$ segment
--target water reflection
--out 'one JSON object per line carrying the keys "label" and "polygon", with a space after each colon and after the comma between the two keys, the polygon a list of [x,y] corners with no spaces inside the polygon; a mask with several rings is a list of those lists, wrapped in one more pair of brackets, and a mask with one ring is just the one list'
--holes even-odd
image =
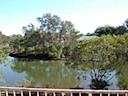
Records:
{"label": "water reflection", "polygon": [[68,63],[68,65],[66,61],[23,61],[25,60],[19,61],[16,59],[8,57],[8,61],[0,66],[0,69],[2,69],[2,78],[7,82],[0,82],[0,85],[12,86],[16,86],[35,87],[56,88],[73,88],[78,87],[86,89],[128,89],[128,73],[127,71],[128,67],[127,62],[124,64],[119,64],[122,65],[117,67],[116,69],[114,65],[114,70],[104,69],[92,69],[88,71],[80,70],[77,69],[77,68],[70,66],[73,64]]}
{"label": "water reflection", "polygon": [[81,80],[80,79],[81,83],[80,81],[80,86],[84,88],[85,89],[119,89],[118,84],[117,86],[118,82],[116,74],[116,71],[103,70],[97,69],[91,69],[93,70],[85,71],[79,70],[80,77],[79,77]]}
{"label": "water reflection", "polygon": [[14,62],[14,66],[12,66],[12,69],[17,72],[20,73],[24,72],[28,75],[25,78],[25,79],[20,86],[33,87],[37,87],[54,88],[68,88],[75,87],[78,83],[78,81],[76,77],[77,77],[77,71],[73,69],[69,67],[71,66],[65,66],[65,61],[44,61],[40,63],[39,61],[27,61],[29,62],[23,61],[24,62],[19,61],[21,62]]}
{"label": "water reflection", "polygon": [[118,73],[118,84],[120,88],[121,89],[128,90],[128,62],[124,62],[126,63],[121,64],[121,68],[119,69],[117,70],[119,70]]}

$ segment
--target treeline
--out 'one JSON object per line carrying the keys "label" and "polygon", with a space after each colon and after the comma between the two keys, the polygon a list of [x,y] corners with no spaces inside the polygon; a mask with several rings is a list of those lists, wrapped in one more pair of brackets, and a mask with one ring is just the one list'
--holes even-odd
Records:
{"label": "treeline", "polygon": [[27,25],[29,26],[24,26],[23,29],[24,35],[12,35],[14,36],[10,37],[14,39],[10,42],[11,54],[11,55],[16,54],[24,56],[29,56],[27,55],[34,56],[49,58],[54,58],[59,59],[64,57],[68,57],[71,56],[73,48],[76,47],[78,43],[78,39],[83,35],[81,34],[80,34],[78,30],[75,29],[73,24],[69,21],[62,21],[61,18],[55,15],[48,13],[49,14],[45,14],[41,17],[38,17],[37,20],[39,24],[39,26],[35,26],[32,24]]}
{"label": "treeline", "polygon": [[[78,47],[79,42],[83,40],[84,39],[82,39],[84,35],[79,33],[79,31],[75,29],[74,25],[69,21],[65,21],[61,20],[61,18],[56,15],[53,15],[49,13],[47,13],[40,17],[37,18],[38,26],[32,25],[34,24],[29,24],[28,26],[24,26],[23,29],[23,35],[18,35],[6,36],[1,33],[1,46],[4,45],[9,45],[9,53],[10,51],[11,55],[20,56],[33,56],[50,58],[54,58],[58,59],[72,56],[75,54],[72,54],[74,49]],[[94,32],[95,33],[88,33],[87,36],[96,36],[100,37],[103,35],[111,35],[113,36],[118,35],[122,35],[126,33],[128,33],[128,20],[126,20],[124,24],[120,26],[116,27],[111,26],[107,25],[100,27],[97,28]],[[91,44],[91,41],[90,42]]]}
{"label": "treeline", "polygon": [[96,36],[109,35],[110,34],[111,35],[115,34],[113,35],[123,35],[124,33],[128,33],[128,19],[126,20],[124,21],[126,22],[122,23],[124,24],[116,27],[108,25],[102,26],[100,26],[97,28],[96,29],[93,33],[88,33],[85,35],[90,36]]}

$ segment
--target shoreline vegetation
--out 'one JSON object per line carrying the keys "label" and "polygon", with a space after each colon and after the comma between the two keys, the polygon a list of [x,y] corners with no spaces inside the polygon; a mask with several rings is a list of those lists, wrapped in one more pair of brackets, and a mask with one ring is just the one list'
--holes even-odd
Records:
{"label": "shoreline vegetation", "polygon": [[29,26],[24,26],[23,29],[24,35],[14,35],[12,36],[9,44],[10,50],[11,53],[9,55],[14,57],[23,58],[37,59],[54,60],[59,60],[63,58],[69,58],[71,55],[73,50],[77,45],[79,41],[79,37],[80,38],[84,35],[79,32],[79,31],[75,29],[74,25],[69,21],[64,21],[60,19],[61,18],[56,15],[53,15],[49,13],[46,14],[45,13],[42,17],[38,17],[37,20],[40,26],[36,27],[32,24],[27,25]]}
{"label": "shoreline vegetation", "polygon": [[56,60],[65,58],[69,58],[74,56],[74,49],[78,48],[79,49],[80,42],[84,41],[85,40],[93,40],[93,38],[102,37],[102,35],[120,36],[126,33],[128,33],[128,20],[125,21],[123,25],[115,27],[108,25],[98,27],[93,33],[87,33],[86,35],[82,34],[77,30],[75,28],[71,21],[65,21],[61,20],[61,18],[56,15],[52,15],[51,13],[47,13],[42,16],[43,17],[38,17],[37,20],[39,24],[39,26],[37,27],[32,24],[28,24],[27,26],[23,26],[23,28],[22,29],[24,34],[23,35],[17,34],[19,35],[14,34],[11,36],[6,36],[0,32],[1,41],[0,42],[0,48],[4,50],[8,54],[9,52],[9,56],[21,58],[39,59],[52,60]]}

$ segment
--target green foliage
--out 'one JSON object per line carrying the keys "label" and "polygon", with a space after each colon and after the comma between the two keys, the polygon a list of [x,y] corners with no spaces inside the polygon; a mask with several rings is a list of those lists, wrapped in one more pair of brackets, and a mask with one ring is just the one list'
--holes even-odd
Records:
{"label": "green foliage", "polygon": [[[1,48],[0,50],[0,61],[1,65],[3,62],[4,64],[6,60],[6,56],[7,57],[5,53]],[[0,68],[0,81],[4,82],[2,81],[4,81],[2,78],[2,70]]]}
{"label": "green foliage", "polygon": [[82,63],[86,64],[86,68],[87,66],[89,67],[91,62],[92,65],[95,61],[96,64],[94,65],[95,69],[96,67],[99,68],[102,66],[104,66],[111,63],[111,59],[113,59],[108,57],[112,57],[115,58],[114,55],[111,54],[113,49],[115,48],[110,44],[113,44],[114,42],[114,40],[112,36],[103,36],[100,38],[94,38],[89,40],[85,40],[81,42],[80,43],[78,47],[76,47],[75,51],[74,49],[73,60],[77,61],[75,62],[80,62],[76,64],[84,64]]}
{"label": "green foliage", "polygon": [[11,41],[9,45],[10,45],[10,49],[13,50],[14,53],[19,52],[20,53],[24,50],[23,46],[24,48],[24,41],[22,35],[12,35],[11,37]]}
{"label": "green foliage", "polygon": [[56,16],[57,15],[52,15],[49,13],[50,14],[45,14],[41,17],[38,17],[37,20],[39,23],[39,27],[36,28],[33,24],[29,24],[28,26],[24,26],[23,28],[24,36],[18,35],[12,36],[12,41],[10,42],[10,46],[12,50],[12,53],[20,54],[24,55],[35,54],[33,55],[41,54],[46,57],[55,58],[60,59],[61,57],[70,56],[72,52],[72,51],[77,44],[78,42],[78,37],[79,39],[82,35],[75,29],[73,24],[69,21],[61,21],[60,17]]}
{"label": "green foliage", "polygon": [[0,49],[2,49],[6,52],[10,51],[9,50],[9,45],[11,38],[8,36],[4,36],[6,35],[2,34],[1,30],[0,33]]}
{"label": "green foliage", "polygon": [[[117,63],[117,61],[121,62],[120,59],[125,60],[125,62],[128,58],[127,57],[128,51],[127,46],[128,48],[127,38],[128,40],[128,34],[125,34],[121,36],[112,35],[114,36],[110,35],[106,35],[88,40],[84,40],[81,42],[80,42],[78,46],[74,49],[73,58],[76,62],[80,62],[78,64],[81,62],[82,65],[83,63],[89,66],[88,64],[93,63],[101,64],[102,66],[107,65],[114,64],[115,60]],[[100,66],[99,67],[100,69]]]}
{"label": "green foliage", "polygon": [[6,55],[4,51],[1,49],[0,50],[0,63],[4,63],[6,59]]}
{"label": "green foliage", "polygon": [[118,84],[120,88],[120,89],[124,90],[128,90],[128,69],[127,71],[128,67],[128,64],[127,66],[128,62],[125,62],[123,66],[122,65],[118,75]]}
{"label": "green foliage", "polygon": [[128,33],[128,32],[127,28],[123,25],[116,27],[111,26],[107,25],[103,26],[101,26],[95,29],[97,30],[93,31],[95,32],[91,34],[92,33],[87,33],[87,36],[96,36],[109,35],[122,35],[126,33]]}
{"label": "green foliage", "polygon": [[[124,70],[123,66],[125,66],[128,62],[128,41],[127,43],[128,38],[128,34],[125,34],[120,36],[112,35],[102,35],[101,37],[97,37],[92,39],[86,40],[84,40],[81,42],[79,44],[74,50],[74,52],[72,56],[75,63],[76,67],[82,70],[91,70],[92,72],[91,76],[93,73],[94,75],[94,77],[92,76],[92,88],[98,88],[95,86],[100,86],[99,84],[104,82],[105,85],[107,85],[107,83],[106,79],[100,79],[100,78],[105,76],[106,77],[105,74],[104,75],[104,76],[98,75],[99,73],[97,75],[96,71],[94,71],[95,69],[100,70],[104,70],[103,74],[104,73],[110,73],[106,71],[108,71],[109,69],[110,72],[114,70],[116,70],[116,72],[124,75],[123,70]],[[126,89],[128,88],[127,85],[127,79],[121,77],[123,76],[119,75],[122,79],[119,80],[120,86],[124,87]],[[96,83],[96,81],[100,82],[101,83]],[[123,82],[123,85],[121,85],[122,84]],[[104,84],[100,84],[102,85]],[[94,83],[96,84],[93,84]],[[102,87],[104,86],[101,86]]]}
{"label": "green foliage", "polygon": [[95,31],[94,33],[98,36],[110,34],[114,34],[116,32],[116,28],[113,27],[108,25],[106,25],[102,27],[98,27]]}

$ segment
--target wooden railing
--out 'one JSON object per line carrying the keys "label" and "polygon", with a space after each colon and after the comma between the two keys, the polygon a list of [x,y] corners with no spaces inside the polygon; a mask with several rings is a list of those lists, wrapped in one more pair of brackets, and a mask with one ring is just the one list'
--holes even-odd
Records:
{"label": "wooden railing", "polygon": [[76,89],[54,89],[38,88],[31,88],[15,87],[0,87],[0,96],[128,96],[128,90],[92,90]]}

